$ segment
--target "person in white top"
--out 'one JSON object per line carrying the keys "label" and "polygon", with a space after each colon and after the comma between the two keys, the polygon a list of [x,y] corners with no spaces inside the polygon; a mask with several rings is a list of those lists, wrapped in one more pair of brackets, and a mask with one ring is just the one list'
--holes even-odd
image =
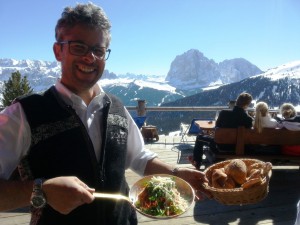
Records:
{"label": "person in white top", "polygon": [[[278,121],[271,117],[267,103],[263,102],[259,102],[256,104],[255,111],[255,117],[253,123],[253,127],[258,133],[262,132],[264,128],[280,128],[279,125]],[[253,148],[252,152],[255,154],[280,154],[281,150],[281,146],[277,145],[257,145]]]}
{"label": "person in white top", "polygon": [[269,112],[269,108],[266,102],[259,102],[256,104],[255,111],[255,118],[253,122],[253,127],[260,133],[262,132],[263,128],[276,128],[280,125],[279,124],[274,118],[272,118]]}
{"label": "person in white top", "polygon": [[[56,26],[56,41],[53,46],[55,57],[61,64],[61,78],[56,83],[54,89],[62,103],[72,109],[81,121],[90,139],[94,150],[95,162],[100,160],[101,152],[110,146],[103,147],[103,137],[105,130],[103,126],[105,122],[103,108],[107,95],[101,88],[98,82],[104,70],[106,60],[110,52],[108,48],[110,43],[110,23],[102,9],[91,3],[86,4],[78,4],[75,8],[69,7],[65,8]],[[58,176],[50,176],[46,179],[37,179],[43,177],[32,177],[35,179],[13,180],[9,179],[23,158],[32,150],[32,130],[22,104],[18,102],[6,108],[0,114],[0,211],[5,211],[27,206],[31,203],[34,208],[44,208],[55,215],[60,214],[57,218],[65,218],[66,215],[73,215],[80,214],[80,210],[74,210],[80,207],[95,202],[94,192],[96,187],[89,187],[84,180],[77,177],[62,174]],[[206,180],[203,172],[188,168],[175,168],[175,166],[164,163],[152,152],[146,149],[140,132],[127,110],[123,106],[128,126],[124,129],[128,130],[127,141],[127,152],[125,162],[125,168],[114,168],[124,173],[126,168],[130,168],[141,175],[160,174],[173,174],[186,180],[197,190],[204,192],[202,185]],[[109,210],[106,215],[100,215],[105,218],[113,214]],[[31,224],[44,224],[41,220]],[[202,196],[201,192],[196,192],[197,196]],[[56,225],[63,223],[58,219]],[[100,224],[98,221],[90,224]],[[68,157],[64,160],[68,164]],[[57,124],[60,129],[65,129]],[[79,219],[77,224],[81,224]]]}

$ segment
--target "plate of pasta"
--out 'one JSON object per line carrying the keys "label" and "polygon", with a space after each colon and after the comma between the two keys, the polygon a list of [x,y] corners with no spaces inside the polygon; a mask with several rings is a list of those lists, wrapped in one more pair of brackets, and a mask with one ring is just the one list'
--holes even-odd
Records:
{"label": "plate of pasta", "polygon": [[186,212],[194,202],[195,194],[193,189],[187,182],[180,178],[175,176],[164,174],[157,174],[155,175],[146,176],[139,180],[132,186],[130,190],[129,197],[132,201],[137,211],[143,215],[151,218],[160,219],[168,219],[176,217]]}

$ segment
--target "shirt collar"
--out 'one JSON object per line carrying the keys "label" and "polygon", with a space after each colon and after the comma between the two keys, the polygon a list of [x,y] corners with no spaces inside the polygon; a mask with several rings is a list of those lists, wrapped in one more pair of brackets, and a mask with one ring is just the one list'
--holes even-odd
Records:
{"label": "shirt collar", "polygon": [[[68,89],[62,84],[60,79],[57,79],[55,86],[56,89],[61,96],[65,103],[72,106],[73,107],[82,107],[86,108],[88,107],[82,99],[82,98],[72,92]],[[103,107],[103,105],[102,101],[105,94],[104,90],[102,88],[99,84],[100,83],[96,83],[96,95],[93,100],[92,99],[90,106],[91,104],[93,105],[97,104],[98,106]]]}

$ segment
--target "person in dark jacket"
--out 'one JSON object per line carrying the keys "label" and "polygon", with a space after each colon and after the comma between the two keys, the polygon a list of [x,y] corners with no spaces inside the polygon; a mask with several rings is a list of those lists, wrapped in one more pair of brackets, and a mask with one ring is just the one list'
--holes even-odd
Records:
{"label": "person in dark jacket", "polygon": [[[238,97],[236,101],[235,105],[233,109],[223,110],[220,112],[216,122],[216,127],[229,128],[236,128],[239,126],[243,126],[247,128],[252,128],[253,119],[247,112],[246,110],[252,101],[252,96],[248,93],[241,93]],[[210,164],[213,160],[213,155],[218,151],[234,151],[235,147],[234,145],[217,145],[214,141],[214,137],[209,135],[199,134],[196,139],[194,148],[193,152],[193,156],[191,160],[196,169],[200,169],[203,160],[204,146],[209,146],[209,152],[207,152],[207,156],[210,157]]]}
{"label": "person in dark jacket", "polygon": [[[119,193],[128,196],[129,189],[125,176],[125,170],[129,168],[140,175],[161,174],[169,174],[178,176],[186,180],[197,190],[202,190],[202,183],[206,181],[203,172],[187,168],[179,168],[165,163],[158,159],[157,155],[145,148],[143,138],[129,113],[119,99],[112,95],[105,93],[98,82],[102,75],[110,52],[110,23],[102,8],[90,3],[65,8],[55,28],[55,35],[56,41],[52,47],[56,58],[61,64],[61,78],[57,80],[56,84],[43,93],[19,97],[13,104],[5,108],[0,114],[0,209],[1,212],[31,205],[32,215],[30,225],[37,225],[120,225],[137,224],[136,212],[130,204],[124,201],[117,201],[106,199],[95,199],[93,192]],[[20,179],[16,179],[15,171],[19,172]],[[200,191],[197,195],[202,196]]]}

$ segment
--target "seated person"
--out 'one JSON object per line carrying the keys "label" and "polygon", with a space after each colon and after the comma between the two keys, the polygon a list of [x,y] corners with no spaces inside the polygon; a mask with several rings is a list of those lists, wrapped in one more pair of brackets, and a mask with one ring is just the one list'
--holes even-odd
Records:
{"label": "seated person", "polygon": [[[252,127],[253,118],[249,116],[246,110],[251,102],[253,97],[247,93],[243,93],[238,96],[235,105],[233,109],[225,110],[221,111],[218,118],[216,122],[216,127],[231,128],[236,128],[239,126],[245,126],[247,129]],[[217,152],[219,149],[223,149],[227,150],[234,151],[235,147],[234,145],[218,145],[218,149],[212,136],[209,135],[199,134],[196,139],[192,158],[190,158],[191,163],[195,166],[196,169],[200,169],[202,163],[203,151],[203,146],[208,146],[210,150],[210,156]]]}
{"label": "seated person", "polygon": [[275,119],[271,117],[267,103],[263,102],[258,102],[256,106],[254,123],[253,124],[254,129],[256,129],[260,134],[265,126],[266,129],[267,128],[275,128],[279,127],[279,123]]}
{"label": "seated person", "polygon": [[[299,131],[300,129],[300,116],[298,116],[295,107],[290,103],[285,103],[281,105],[280,109],[280,113],[282,116],[281,123],[281,127],[283,127],[289,130],[295,131]],[[291,155],[300,156],[300,146],[298,145],[291,145],[287,146],[282,146],[281,152],[282,154]]]}
{"label": "seated person", "polygon": [[[279,122],[273,118],[271,117],[267,103],[263,102],[259,102],[256,104],[255,117],[253,125],[254,129],[256,129],[258,133],[262,133],[263,128],[278,128],[279,126]],[[253,151],[249,154],[253,153],[258,154],[279,154],[281,151],[281,146],[277,145],[258,145],[253,148]]]}
{"label": "seated person", "polygon": [[280,107],[279,112],[281,116],[277,116],[275,119],[280,122],[286,121],[293,122],[300,122],[300,116],[298,116],[295,107],[290,103],[283,103]]}

